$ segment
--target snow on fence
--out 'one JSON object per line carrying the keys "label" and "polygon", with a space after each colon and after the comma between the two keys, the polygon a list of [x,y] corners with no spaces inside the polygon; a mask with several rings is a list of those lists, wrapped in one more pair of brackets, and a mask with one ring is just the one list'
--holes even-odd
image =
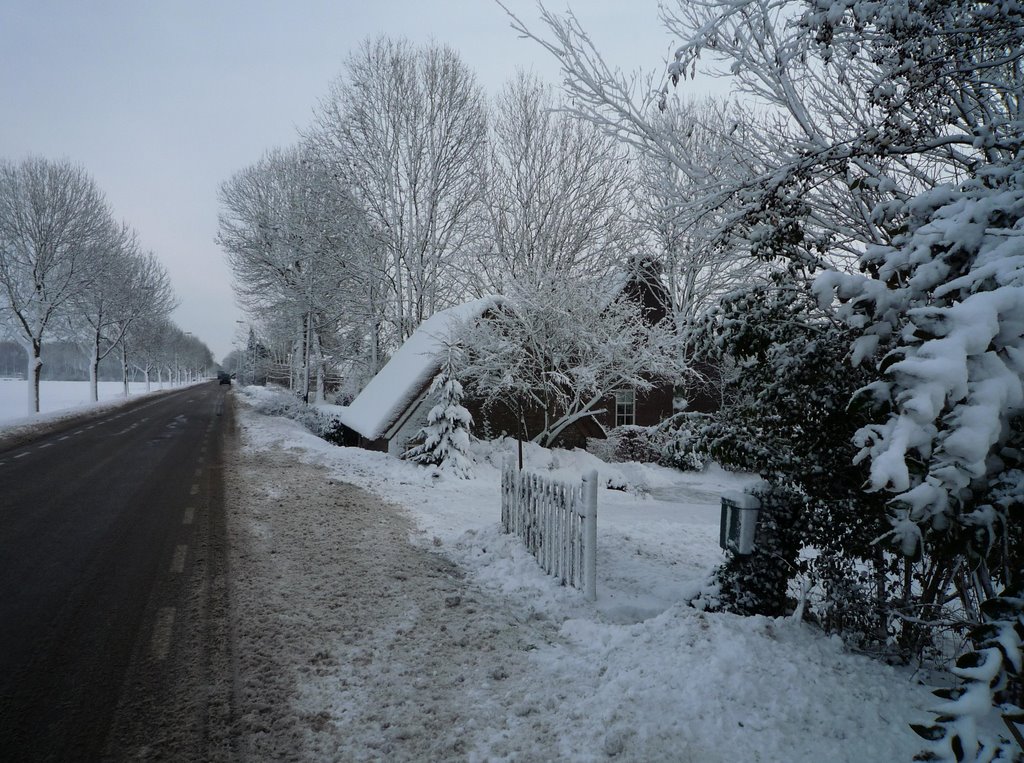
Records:
{"label": "snow on fence", "polygon": [[504,532],[520,536],[546,573],[558,577],[562,583],[582,590],[589,601],[596,600],[597,471],[591,471],[585,474],[580,484],[574,485],[559,482],[538,474],[518,470],[516,463],[505,462],[502,475],[502,523]]}

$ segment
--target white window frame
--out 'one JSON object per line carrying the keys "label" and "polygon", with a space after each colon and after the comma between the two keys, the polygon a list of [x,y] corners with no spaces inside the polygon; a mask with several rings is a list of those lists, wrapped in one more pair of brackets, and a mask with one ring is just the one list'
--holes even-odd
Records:
{"label": "white window frame", "polygon": [[636,417],[636,394],[634,389],[617,390],[614,394],[615,400],[615,406],[614,417],[615,427],[635,425]]}

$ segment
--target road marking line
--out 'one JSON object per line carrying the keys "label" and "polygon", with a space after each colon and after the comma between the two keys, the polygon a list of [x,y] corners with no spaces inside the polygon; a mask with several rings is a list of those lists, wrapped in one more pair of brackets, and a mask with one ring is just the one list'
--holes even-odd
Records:
{"label": "road marking line", "polygon": [[199,490],[199,485],[194,483],[191,487],[190,494],[194,496],[198,494]]}
{"label": "road marking line", "polygon": [[24,452],[22,453],[14,456],[15,459],[17,459],[25,457],[29,455],[29,453],[28,452]]}
{"label": "road marking line", "polygon": [[47,448],[52,446],[52,443],[45,443],[40,445],[39,444],[38,449],[40,449]]}
{"label": "road marking line", "polygon": [[84,430],[82,429],[81,429],[72,433],[73,435],[77,435],[82,434]]}
{"label": "road marking line", "polygon": [[165,607],[158,610],[151,643],[151,650],[154,657],[158,660],[164,660],[167,656],[169,650],[176,610],[172,607]]}
{"label": "road marking line", "polygon": [[202,467],[197,467],[195,471],[195,475],[196,477],[200,477],[201,476],[203,471]]}
{"label": "road marking line", "polygon": [[189,525],[193,524],[195,511],[194,507],[186,507],[183,519],[181,523],[185,525]]}
{"label": "road marking line", "polygon": [[69,435],[66,435],[59,438],[58,437],[59,441],[61,441],[69,439]]}
{"label": "road marking line", "polygon": [[177,545],[171,562],[170,571],[173,573],[179,573],[183,572],[186,557],[188,549],[188,545]]}

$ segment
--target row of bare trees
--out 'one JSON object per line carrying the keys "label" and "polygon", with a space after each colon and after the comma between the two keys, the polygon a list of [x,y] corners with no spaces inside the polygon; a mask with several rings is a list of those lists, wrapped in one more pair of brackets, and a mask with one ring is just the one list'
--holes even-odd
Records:
{"label": "row of bare trees", "polygon": [[126,395],[130,370],[164,367],[167,356],[173,356],[187,336],[167,320],[177,302],[166,271],[154,254],[143,249],[134,230],[126,224],[117,222],[99,187],[85,170],[69,161],[30,157],[20,162],[0,161],[0,336],[17,341],[28,352],[28,411],[39,412],[39,385],[45,341],[55,340],[75,341],[89,357],[89,375],[92,400],[98,397],[98,369],[101,361],[115,351],[119,353]]}
{"label": "row of bare trees", "polygon": [[[487,98],[472,73],[451,48],[381,38],[365,42],[351,55],[295,147],[273,150],[222,185],[219,241],[234,271],[236,289],[267,346],[284,337],[294,386],[308,399],[319,399],[330,373],[342,373],[352,394],[385,363],[389,353],[436,311],[472,298],[498,293],[532,311],[542,302],[549,317],[568,323],[608,318],[616,312],[603,310],[628,263],[654,256],[673,290],[676,323],[685,323],[717,293],[750,276],[749,265],[710,246],[695,246],[673,226],[677,210],[663,200],[678,177],[647,154],[624,145],[598,127],[566,113],[556,91],[533,76],[519,73],[492,100]],[[608,374],[608,385],[631,386],[642,374]],[[494,370],[506,351],[499,347],[483,366]],[[588,325],[559,331],[563,336],[584,338]],[[642,366],[632,358],[609,358],[609,365]],[[630,334],[632,326],[608,326],[605,335]],[[599,400],[608,389],[591,389],[584,397]],[[577,355],[593,355],[590,347],[580,347]]]}

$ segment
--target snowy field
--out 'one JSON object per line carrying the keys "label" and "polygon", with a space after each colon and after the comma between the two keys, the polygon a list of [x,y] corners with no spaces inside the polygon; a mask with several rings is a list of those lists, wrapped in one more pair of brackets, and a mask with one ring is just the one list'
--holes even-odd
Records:
{"label": "snowy field", "polygon": [[[353,483],[405,508],[413,520],[412,542],[450,557],[521,622],[554,622],[560,638],[529,652],[529,674],[505,682],[511,703],[501,748],[494,738],[470,738],[471,759],[504,759],[498,750],[531,750],[531,724],[513,718],[524,709],[518,690],[530,692],[529,713],[536,707],[559,732],[559,747],[551,757],[578,760],[767,761],[908,761],[922,746],[907,724],[928,720],[933,698],[911,670],[894,668],[846,651],[841,642],[797,621],[700,612],[684,604],[723,556],[718,547],[719,493],[742,485],[744,478],[715,468],[696,474],[639,464],[605,464],[583,452],[526,447],[526,468],[573,480],[595,466],[603,479],[627,489],[599,490],[598,599],[595,605],[544,575],[519,541],[500,532],[499,464],[513,449],[512,441],[477,445],[474,479],[460,480],[377,453],[329,445],[290,420],[255,415],[245,406],[241,418],[248,447],[264,452],[285,449],[333,480]],[[248,388],[240,398],[255,403],[269,391]]]}
{"label": "snowy field", "polygon": [[[13,427],[37,421],[44,417],[48,419],[87,410],[91,407],[89,383],[84,381],[41,381],[40,386],[40,416],[28,416],[28,383],[23,380],[1,379],[0,384],[0,428]],[[100,404],[116,402],[123,399],[123,384],[118,381],[100,381],[98,388]],[[142,382],[134,382],[129,385],[131,396],[146,393],[146,385]],[[154,384],[150,387],[154,391],[160,389],[159,385]]]}

